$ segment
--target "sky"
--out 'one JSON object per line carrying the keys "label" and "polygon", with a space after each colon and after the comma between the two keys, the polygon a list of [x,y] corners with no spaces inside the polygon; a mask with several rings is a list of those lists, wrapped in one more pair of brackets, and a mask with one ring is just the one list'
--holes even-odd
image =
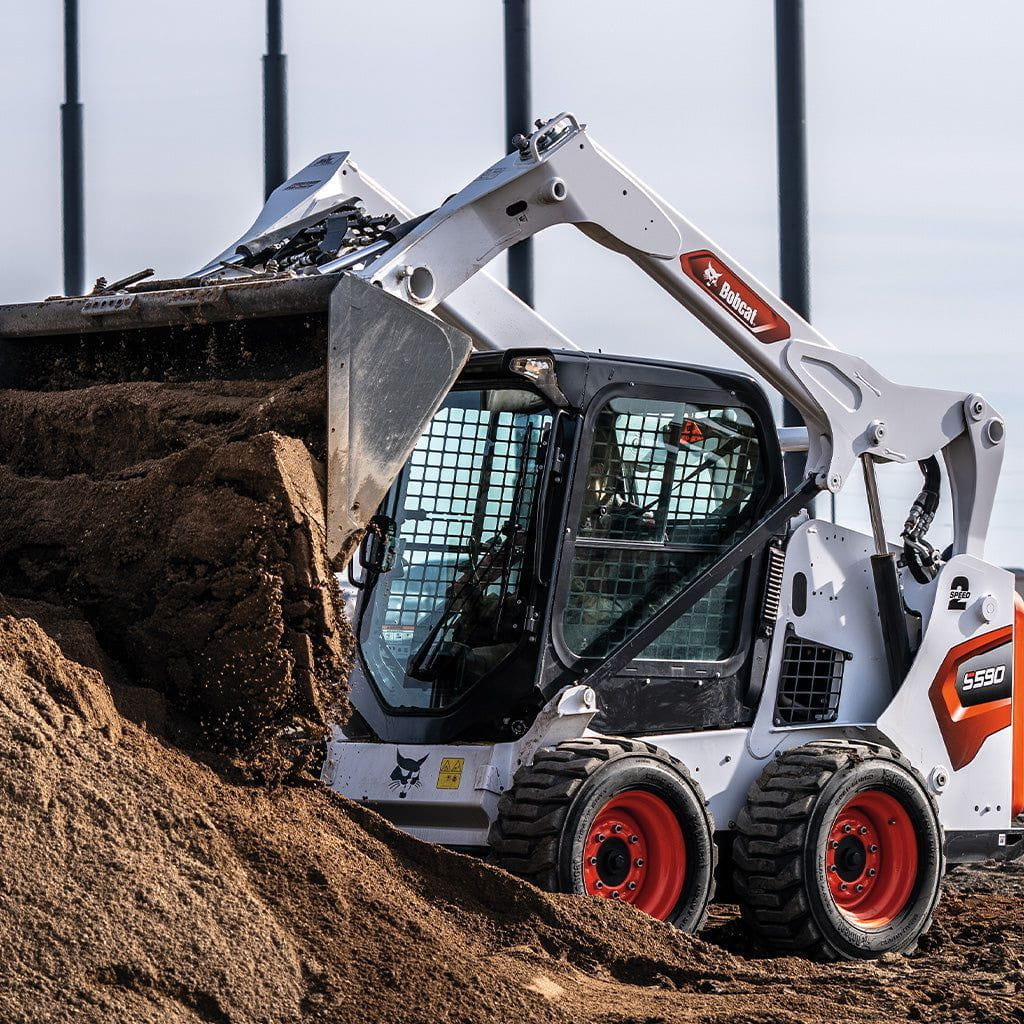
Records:
{"label": "sky", "polygon": [[[864,358],[892,380],[982,393],[1008,418],[1007,452],[987,555],[996,563],[1024,565],[1024,360],[1020,327],[1024,269],[1024,142],[1022,131],[1024,5],[1016,0],[806,0],[812,322],[837,346]],[[80,0],[86,156],[87,277],[118,278],[148,265],[165,277],[193,270],[232,242],[254,219],[262,200],[261,57],[265,32],[263,0]],[[533,1],[534,114],[576,113],[602,145],[772,288],[777,287],[777,198],[772,3],[768,0]],[[289,92],[289,166],[293,172],[324,151],[350,149],[359,166],[416,210],[430,209],[505,153],[501,0],[390,0],[386,3],[284,0]],[[61,290],[59,108],[62,97],[62,4],[0,0],[0,207],[6,243],[0,302],[31,301]],[[739,368],[738,360],[632,266],[566,227],[544,234],[536,243],[537,308],[583,348]],[[915,467],[884,467],[878,475],[890,536],[897,536],[920,479]],[[839,496],[839,520],[866,530],[864,500],[854,489]],[[947,507],[932,530],[937,539],[950,527]]]}

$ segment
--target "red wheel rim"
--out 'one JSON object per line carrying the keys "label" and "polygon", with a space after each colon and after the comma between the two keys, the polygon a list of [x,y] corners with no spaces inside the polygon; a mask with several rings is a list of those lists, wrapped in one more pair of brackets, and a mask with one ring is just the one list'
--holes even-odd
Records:
{"label": "red wheel rim", "polygon": [[596,815],[587,835],[583,852],[583,880],[586,893],[628,903],[660,920],[668,919],[678,904],[686,875],[686,848],[682,830],[676,816],[664,800],[650,791],[636,789],[623,792],[609,800]]}
{"label": "red wheel rim", "polygon": [[877,790],[870,790],[855,795],[841,809],[830,830],[825,853],[825,862],[829,892],[836,905],[848,920],[865,930],[882,928],[892,922],[906,907],[917,877],[919,855],[917,837],[908,812],[895,796]]}

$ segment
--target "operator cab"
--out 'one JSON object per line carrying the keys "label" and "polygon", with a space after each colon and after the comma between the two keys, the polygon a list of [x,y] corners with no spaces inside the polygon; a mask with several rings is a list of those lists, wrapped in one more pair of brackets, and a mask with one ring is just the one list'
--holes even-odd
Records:
{"label": "operator cab", "polygon": [[[768,401],[755,381],[742,373],[575,352],[516,351],[474,354],[427,428],[379,509],[353,565],[359,658],[351,680],[355,722],[345,730],[403,744],[514,739],[524,733],[540,708],[558,689],[585,676],[750,529],[784,492],[781,456]],[[760,687],[755,622],[763,591],[763,551],[733,571],[634,657],[625,669],[598,686],[601,714],[594,726],[623,736],[749,723]]]}

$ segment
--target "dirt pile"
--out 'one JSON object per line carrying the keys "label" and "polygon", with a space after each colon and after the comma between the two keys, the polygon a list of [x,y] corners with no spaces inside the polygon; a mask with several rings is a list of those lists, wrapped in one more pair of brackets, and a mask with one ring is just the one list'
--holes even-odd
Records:
{"label": "dirt pile", "polygon": [[234,745],[297,727],[306,732],[345,712],[343,690],[350,639],[323,551],[322,465],[324,377],[315,371],[284,382],[137,383],[93,386],[69,392],[0,392],[0,566],[0,594],[75,606],[92,627],[105,655],[117,663],[127,682],[156,688],[199,721],[216,740]]}
{"label": "dirt pile", "polygon": [[71,655],[94,661],[98,648],[87,624],[60,608],[0,601],[0,947],[3,951],[0,1020],[14,1024],[49,1021],[144,1022],[432,1022],[829,1022],[856,1014],[858,1021],[1019,1021],[1024,1019],[1024,869],[955,872],[934,929],[914,958],[891,956],[876,964],[827,965],[761,957],[750,948],[731,908],[719,908],[701,940],[604,901],[547,896],[484,864],[410,839],[374,815],[310,784],[267,789],[244,783],[229,767],[195,760],[136,724],[160,711],[160,696],[112,683]]}
{"label": "dirt pile", "polygon": [[[0,1018],[6,1022],[78,1019],[104,1021],[468,1021],[573,1019],[559,1004],[565,987],[554,975],[633,976],[656,983],[663,973],[672,984],[718,977],[732,968],[731,958],[633,913],[623,914],[603,904],[552,899],[478,862],[404,838],[380,819],[313,786],[260,789],[193,760],[120,715],[102,674],[69,659],[37,623],[40,608],[0,603],[0,947],[4,952]],[[115,697],[139,707],[138,694],[114,686]],[[88,627],[77,623],[77,643],[88,648]],[[655,949],[667,962],[649,959]]]}

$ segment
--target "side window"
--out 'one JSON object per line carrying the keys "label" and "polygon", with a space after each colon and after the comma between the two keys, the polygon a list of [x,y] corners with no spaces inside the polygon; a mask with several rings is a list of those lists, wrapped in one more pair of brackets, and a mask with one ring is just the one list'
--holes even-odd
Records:
{"label": "side window", "polygon": [[[750,529],[757,514],[764,475],[756,426],[744,408],[615,396],[597,415],[562,626],[564,638],[573,654],[602,657],[623,641]],[[745,570],[742,566],[715,587],[638,657],[650,660],[716,661],[729,657],[735,649],[740,625]]]}

